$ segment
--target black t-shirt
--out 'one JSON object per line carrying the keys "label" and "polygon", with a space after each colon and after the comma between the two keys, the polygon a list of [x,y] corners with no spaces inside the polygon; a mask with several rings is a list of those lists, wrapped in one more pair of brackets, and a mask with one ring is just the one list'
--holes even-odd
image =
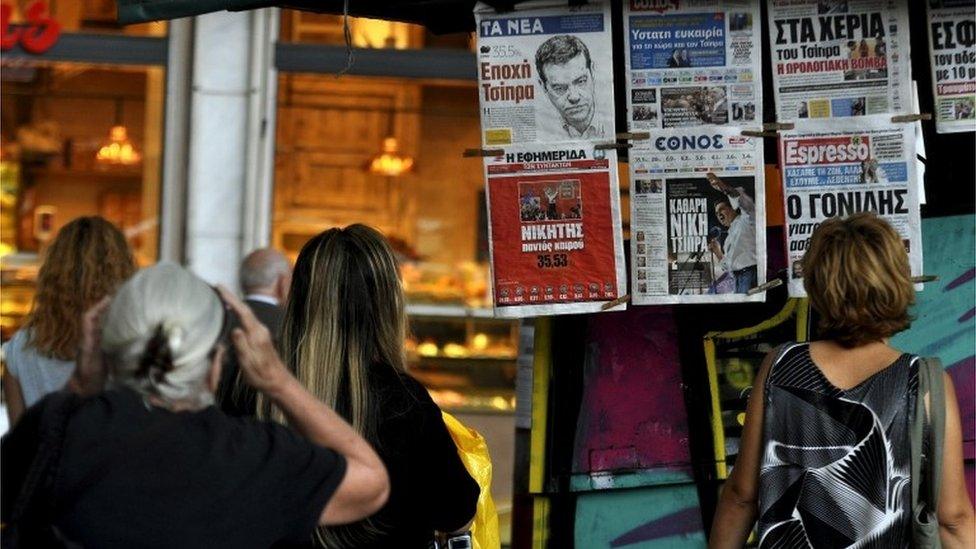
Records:
{"label": "black t-shirt", "polygon": [[[422,385],[407,374],[402,374],[385,365],[374,365],[370,372],[370,388],[382,419],[376,449],[387,468],[391,484],[390,496],[387,504],[371,519],[381,533],[371,535],[369,541],[357,536],[352,546],[359,548],[427,548],[435,531],[452,532],[464,527],[474,516],[480,489],[478,485],[469,475],[445,426],[441,412]],[[362,533],[362,525],[354,525],[350,530]],[[315,546],[310,540],[304,546]]]}
{"label": "black t-shirt", "polygon": [[[61,465],[55,486],[56,522],[68,538],[87,547],[268,547],[280,540],[307,540],[324,508],[345,475],[346,459],[332,451],[308,442],[281,425],[229,417],[212,406],[197,412],[174,412],[146,405],[138,394],[128,389],[114,389],[86,401],[71,417],[65,436]],[[3,486],[19,486],[38,445],[37,418],[47,398],[31,409],[2,443]],[[3,493],[4,504],[9,504],[17,494]]]}

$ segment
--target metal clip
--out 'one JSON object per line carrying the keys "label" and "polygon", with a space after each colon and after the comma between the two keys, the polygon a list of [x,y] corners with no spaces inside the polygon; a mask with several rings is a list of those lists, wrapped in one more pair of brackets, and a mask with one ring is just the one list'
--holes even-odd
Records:
{"label": "metal clip", "polygon": [[920,276],[915,276],[911,279],[913,283],[922,283],[938,281],[940,276],[934,275],[918,275]]}

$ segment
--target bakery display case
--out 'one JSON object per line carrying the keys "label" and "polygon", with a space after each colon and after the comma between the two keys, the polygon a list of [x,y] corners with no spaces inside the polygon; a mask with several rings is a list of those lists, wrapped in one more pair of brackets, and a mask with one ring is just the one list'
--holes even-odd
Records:
{"label": "bakery display case", "polygon": [[412,304],[407,307],[410,323],[410,333],[406,345],[410,373],[424,384],[437,404],[447,412],[467,412],[512,414],[515,408],[515,386],[518,321],[491,318],[491,310],[444,306]]}

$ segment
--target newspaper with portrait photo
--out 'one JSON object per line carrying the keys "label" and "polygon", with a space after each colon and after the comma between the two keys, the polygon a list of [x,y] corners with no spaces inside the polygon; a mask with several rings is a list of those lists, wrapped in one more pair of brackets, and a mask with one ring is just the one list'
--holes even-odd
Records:
{"label": "newspaper with portrait photo", "polygon": [[765,222],[762,144],[760,139],[741,135],[741,128],[719,127],[653,131],[648,144],[630,150],[631,212],[632,301],[635,305],[764,301],[764,293],[748,296],[747,291],[765,282]]}
{"label": "newspaper with portrait photo", "polygon": [[762,123],[760,10],[758,0],[733,0],[723,1],[687,0],[683,2],[633,0],[625,3],[624,16],[627,77],[628,125],[632,131],[662,128],[676,128],[726,124],[747,125]]}
{"label": "newspaper with portrait photo", "polygon": [[543,0],[518,4],[513,11],[498,13],[489,5],[480,2],[475,8],[477,31],[477,63],[483,146],[489,146],[582,140],[595,141],[613,139],[615,134],[613,92],[611,22],[609,2],[591,2],[570,8],[565,2]]}
{"label": "newspaper with portrait photo", "polygon": [[920,212],[915,168],[915,130],[912,124],[891,123],[889,115],[871,115],[859,119],[798,121],[794,129],[782,131],[780,143],[780,168],[784,186],[786,246],[789,277],[789,294],[793,297],[804,297],[802,259],[814,230],[825,219],[866,211],[875,212],[891,224],[903,238],[913,275],[921,275],[922,261]]}
{"label": "newspaper with portrait photo", "polygon": [[782,122],[808,118],[837,118],[883,113],[909,112],[912,104],[909,29],[907,0],[771,0],[768,6],[768,23],[777,121]]}

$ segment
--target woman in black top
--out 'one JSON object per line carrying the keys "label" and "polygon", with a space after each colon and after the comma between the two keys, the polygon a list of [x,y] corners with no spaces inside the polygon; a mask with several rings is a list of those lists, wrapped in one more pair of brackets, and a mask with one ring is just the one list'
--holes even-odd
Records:
{"label": "woman in black top", "polygon": [[[99,331],[97,320],[108,304],[105,300],[84,318],[79,362],[66,392],[55,392],[31,408],[2,442],[3,523],[17,525],[20,547],[47,547],[51,528],[29,528],[30,524],[54,525],[63,537],[84,547],[201,547],[266,548],[279,541],[305,541],[316,526],[350,523],[372,514],[385,503],[388,493],[387,475],[378,456],[346,422],[307,392],[277,359],[268,332],[245,306],[225,292],[224,296],[239,313],[241,324],[232,334],[246,380],[280,409],[300,435],[278,424],[229,417],[212,406],[223,348],[220,341],[227,314],[216,292],[203,281],[176,265],[164,263],[141,271],[122,286],[114,298]],[[25,493],[33,494],[39,504],[26,507],[15,502]],[[37,476],[35,457],[56,458]],[[110,380],[107,390],[101,391],[106,374]],[[4,547],[11,532],[4,528]]]}
{"label": "woman in black top", "polygon": [[[303,247],[295,266],[280,343],[285,362],[307,389],[347,419],[376,449],[390,473],[391,491],[388,503],[371,518],[351,525],[319,528],[310,543],[323,547],[426,547],[437,532],[454,532],[465,528],[474,516],[480,488],[467,473],[441,417],[441,413],[424,388],[405,372],[404,344],[406,329],[404,301],[396,260],[386,240],[376,231],[361,224],[341,229],[333,229],[316,236]],[[258,409],[278,418],[278,412],[260,401]]]}

